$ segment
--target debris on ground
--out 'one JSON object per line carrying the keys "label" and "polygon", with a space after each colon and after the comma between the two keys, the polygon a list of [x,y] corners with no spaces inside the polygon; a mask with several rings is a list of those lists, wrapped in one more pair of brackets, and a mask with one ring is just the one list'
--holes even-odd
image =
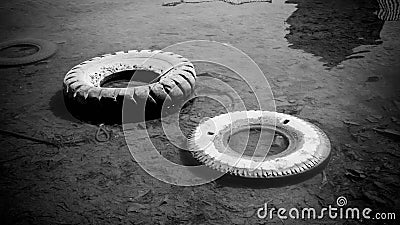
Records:
{"label": "debris on ground", "polygon": [[362,126],[360,124],[352,121],[344,120],[343,123],[350,125],[358,126]]}
{"label": "debris on ground", "polygon": [[44,144],[53,146],[58,148],[60,146],[55,143],[47,140],[46,140],[30,136],[15,132],[11,131],[5,130],[0,129],[0,133],[13,136],[18,138],[22,138],[28,140],[37,142],[42,143]]}
{"label": "debris on ground", "polygon": [[370,116],[366,118],[367,121],[371,123],[377,123],[380,121],[375,118],[371,116]]}
{"label": "debris on ground", "polygon": [[151,205],[145,204],[135,203],[131,203],[127,210],[129,212],[133,212],[138,213],[144,211],[142,210],[147,210],[151,208]]}
{"label": "debris on ground", "polygon": [[367,78],[366,82],[376,82],[380,80],[381,79],[377,76],[371,76]]}
{"label": "debris on ground", "polygon": [[400,131],[399,131],[392,129],[384,129],[374,128],[373,130],[379,133],[384,134],[388,136],[396,139],[400,139]]}
{"label": "debris on ground", "polygon": [[364,172],[358,169],[350,168],[348,169],[346,169],[345,176],[350,177],[348,178],[356,180],[358,179],[362,179],[366,178],[366,176]]}
{"label": "debris on ground", "polygon": [[108,130],[105,126],[104,124],[100,124],[96,132],[95,136],[95,140],[99,142],[105,142],[109,141],[111,137],[111,132],[113,131]]}

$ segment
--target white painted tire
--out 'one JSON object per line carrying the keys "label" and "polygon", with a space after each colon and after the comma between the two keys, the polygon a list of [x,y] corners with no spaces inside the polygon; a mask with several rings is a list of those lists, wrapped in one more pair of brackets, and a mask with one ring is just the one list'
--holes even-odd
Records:
{"label": "white painted tire", "polygon": [[[326,164],[329,160],[331,147],[329,139],[323,131],[316,126],[308,122],[293,116],[281,113],[265,111],[239,111],[220,115],[202,122],[192,133],[189,142],[189,148],[193,153],[194,157],[208,166],[219,171],[228,173],[239,176],[255,178],[275,178],[292,176],[302,174]],[[283,151],[277,154],[265,157],[261,157],[242,155],[230,148],[227,143],[227,139],[235,133],[251,126],[260,126],[272,129],[285,135],[289,141],[289,146]],[[258,168],[253,166],[258,164]]]}
{"label": "white painted tire", "polygon": [[[133,105],[136,114],[140,114],[145,105],[149,111],[160,111],[161,107],[164,103],[169,104],[187,99],[193,93],[195,84],[196,76],[195,70],[193,64],[187,59],[177,54],[169,52],[145,50],[130,50],[125,52],[117,52],[113,54],[107,54],[87,60],[72,68],[65,76],[63,84],[64,100],[71,113],[77,117],[84,120],[103,120],[103,118],[94,118],[102,114],[111,119],[121,117],[123,103]],[[101,86],[102,82],[111,77],[115,74],[126,70],[140,70],[151,71],[161,76],[156,82],[141,86],[122,88],[110,88]]]}

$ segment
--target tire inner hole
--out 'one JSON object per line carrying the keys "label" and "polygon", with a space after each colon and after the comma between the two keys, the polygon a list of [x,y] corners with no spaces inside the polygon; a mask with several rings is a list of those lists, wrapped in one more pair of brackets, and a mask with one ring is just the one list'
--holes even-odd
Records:
{"label": "tire inner hole", "polygon": [[[271,129],[254,126],[249,129],[245,129],[231,135],[228,139],[228,146],[234,151],[247,156],[253,156],[261,157],[265,156],[265,151],[267,151],[270,143],[272,142],[271,146],[268,152],[267,156],[275,155],[280,153],[287,149],[289,145],[289,139],[282,133],[276,130],[275,131]],[[257,153],[256,151],[257,142],[259,146]],[[248,140],[246,145],[246,139]]]}
{"label": "tire inner hole", "polygon": [[100,83],[100,87],[115,88],[123,88],[139,86],[147,85],[148,84],[159,76],[159,74],[155,72],[147,70],[124,70],[126,71],[122,71],[115,73],[114,73],[104,78]]}
{"label": "tire inner hole", "polygon": [[39,49],[37,46],[28,44],[18,44],[20,45],[15,45],[0,49],[0,57],[11,58],[16,58],[23,57],[27,56],[32,55],[39,51]]}

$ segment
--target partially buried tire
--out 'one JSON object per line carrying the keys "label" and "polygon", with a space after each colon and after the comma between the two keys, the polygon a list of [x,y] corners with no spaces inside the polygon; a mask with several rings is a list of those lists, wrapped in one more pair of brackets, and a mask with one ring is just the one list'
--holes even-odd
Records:
{"label": "partially buried tire", "polygon": [[57,50],[57,46],[55,43],[45,40],[39,39],[27,38],[23,39],[12,40],[0,43],[0,50],[12,47],[21,46],[28,46],[37,48],[37,52],[33,54],[21,57],[0,57],[0,66],[14,66],[28,64],[36,62],[47,58],[53,55]]}
{"label": "partially buried tire", "polygon": [[[192,95],[195,85],[196,75],[193,64],[187,59],[179,55],[169,52],[145,50],[139,51],[135,50],[131,50],[126,52],[117,52],[113,54],[108,54],[93,58],[74,67],[66,74],[63,84],[64,101],[69,111],[76,117],[83,120],[95,123],[118,123],[122,122],[122,113],[124,113],[124,122],[136,122],[158,117],[162,115],[161,109],[165,108],[167,109],[179,102],[182,102]],[[119,78],[132,79],[142,83],[138,86],[116,87],[104,87],[105,83]],[[161,107],[166,103],[168,107]]]}
{"label": "partially buried tire", "polygon": [[[193,153],[194,157],[208,166],[219,171],[229,173],[233,175],[250,178],[269,178],[278,179],[293,178],[304,175],[317,172],[325,167],[329,161],[331,148],[330,141],[324,132],[316,126],[308,122],[293,116],[281,113],[265,111],[239,111],[220,115],[202,122],[193,132],[189,141],[189,148]],[[228,144],[231,137],[235,134],[243,130],[249,129],[252,127],[258,127],[265,129],[273,130],[287,139],[287,145],[284,150],[277,154],[271,155],[266,154],[261,156],[241,154],[231,148]]]}

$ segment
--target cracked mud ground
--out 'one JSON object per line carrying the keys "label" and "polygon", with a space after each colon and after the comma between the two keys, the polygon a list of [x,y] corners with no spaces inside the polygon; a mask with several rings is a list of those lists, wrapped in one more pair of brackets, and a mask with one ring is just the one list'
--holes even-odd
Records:
{"label": "cracked mud ground", "polygon": [[[295,208],[314,207],[319,209],[328,205],[335,205],[337,196],[346,196],[349,207],[370,208],[377,212],[399,212],[400,205],[399,148],[398,136],[376,131],[400,129],[399,69],[400,51],[400,22],[379,21],[373,14],[379,5],[373,0],[332,1],[310,0],[275,1],[271,3],[257,3],[235,6],[220,2],[196,4],[181,4],[175,7],[162,7],[162,1],[51,0],[25,1],[0,2],[0,40],[30,37],[46,39],[57,43],[59,48],[57,54],[42,62],[26,66],[1,68],[0,96],[1,129],[14,131],[38,138],[47,138],[71,143],[58,149],[53,147],[1,134],[0,181],[0,207],[2,224],[263,224],[267,222],[279,224],[313,224],[318,223],[343,224],[379,223],[374,221],[363,221],[326,218],[318,221],[300,220],[259,219],[254,212],[266,202],[275,207]],[[102,54],[131,49],[161,49],[177,42],[198,39],[213,40],[231,44],[248,54],[260,67],[267,77],[275,97],[278,111],[292,114],[316,124],[328,134],[332,143],[332,158],[326,170],[326,180],[319,174],[305,182],[281,187],[253,186],[243,182],[231,182],[228,175],[210,184],[194,187],[179,187],[163,183],[151,177],[134,161],[126,146],[121,127],[117,125],[106,127],[112,130],[111,141],[98,144],[93,138],[98,127],[75,120],[64,108],[61,91],[63,77],[70,68],[83,61]],[[210,100],[199,98],[181,113],[181,127],[186,135],[203,117],[224,113],[223,107]],[[157,121],[151,121],[149,125],[153,143],[167,159],[177,162],[185,161],[184,154],[165,139]],[[239,80],[225,78],[230,72],[213,65],[196,65],[197,73],[219,76],[242,94],[244,99],[251,98],[248,91]],[[207,79],[201,79],[198,85],[207,85]],[[391,224],[395,221],[379,221],[380,224]]]}

